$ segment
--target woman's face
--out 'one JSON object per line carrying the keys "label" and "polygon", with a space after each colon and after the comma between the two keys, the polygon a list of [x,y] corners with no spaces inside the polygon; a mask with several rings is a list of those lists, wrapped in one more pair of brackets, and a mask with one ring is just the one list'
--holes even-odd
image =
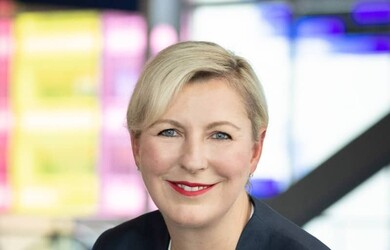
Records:
{"label": "woman's face", "polygon": [[217,221],[225,215],[241,208],[243,202],[247,202],[245,187],[250,174],[255,170],[261,153],[262,141],[256,142],[252,139],[251,124],[239,95],[221,79],[213,79],[202,82],[187,84],[160,119],[150,126],[142,131],[140,136],[132,139],[134,157],[140,169],[146,186],[153,200],[164,216],[167,223],[173,223],[186,227],[201,227]]}

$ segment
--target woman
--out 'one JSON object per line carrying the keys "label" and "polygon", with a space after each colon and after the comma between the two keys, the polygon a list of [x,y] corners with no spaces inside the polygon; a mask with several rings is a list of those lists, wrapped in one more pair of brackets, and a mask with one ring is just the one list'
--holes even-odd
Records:
{"label": "woman", "polygon": [[131,138],[134,158],[149,193],[159,210],[144,215],[120,225],[103,233],[96,242],[93,249],[214,249],[329,249],[319,241],[272,210],[261,202],[248,195],[245,188],[260,159],[268,121],[267,107],[261,86],[254,72],[245,59],[234,55],[216,44],[205,42],[182,42],[166,48],[147,64],[136,86],[128,107],[127,120]]}

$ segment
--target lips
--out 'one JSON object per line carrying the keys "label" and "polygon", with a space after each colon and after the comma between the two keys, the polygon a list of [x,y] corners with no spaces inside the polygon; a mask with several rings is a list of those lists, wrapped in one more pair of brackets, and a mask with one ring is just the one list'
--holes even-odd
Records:
{"label": "lips", "polygon": [[181,181],[177,182],[173,181],[168,181],[168,182],[173,189],[179,193],[185,196],[196,196],[204,194],[210,190],[214,185],[215,184],[209,185],[210,184],[193,183]]}

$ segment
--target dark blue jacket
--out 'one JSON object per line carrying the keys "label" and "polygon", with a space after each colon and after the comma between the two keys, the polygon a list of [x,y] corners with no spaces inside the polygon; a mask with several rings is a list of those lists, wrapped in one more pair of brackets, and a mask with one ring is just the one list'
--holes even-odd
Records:
{"label": "dark blue jacket", "polygon": [[[323,250],[330,249],[314,237],[279,214],[262,202],[258,200],[251,198],[254,205],[254,213],[243,230],[236,248],[238,250],[251,250],[255,249],[268,250]],[[95,243],[93,250],[167,250],[170,238],[168,231],[160,211],[154,211],[124,223],[106,231],[101,235]]]}

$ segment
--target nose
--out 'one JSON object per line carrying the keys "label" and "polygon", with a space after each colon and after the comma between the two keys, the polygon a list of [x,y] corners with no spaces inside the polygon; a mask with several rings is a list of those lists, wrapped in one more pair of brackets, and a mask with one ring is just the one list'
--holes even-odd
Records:
{"label": "nose", "polygon": [[182,148],[181,165],[182,168],[193,174],[198,172],[199,171],[207,169],[206,145],[205,144],[203,140],[194,138],[186,138],[186,139]]}

